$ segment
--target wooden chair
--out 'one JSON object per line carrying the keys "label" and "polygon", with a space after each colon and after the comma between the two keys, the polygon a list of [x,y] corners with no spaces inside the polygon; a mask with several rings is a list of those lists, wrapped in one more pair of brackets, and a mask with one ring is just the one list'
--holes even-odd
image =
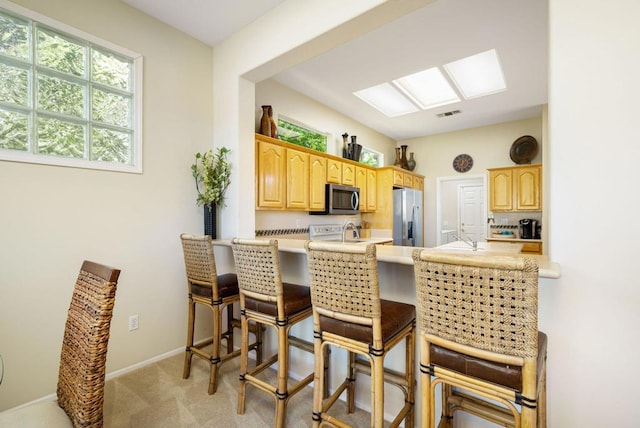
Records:
{"label": "wooden chair", "polygon": [[[414,423],[416,310],[414,305],[380,299],[375,245],[339,244],[314,241],[308,241],[305,246],[307,252],[313,310],[315,354],[315,369],[313,411],[313,427],[326,426],[344,427],[348,425],[326,413],[346,388],[347,394],[347,407],[349,414],[355,410],[355,385],[357,372],[362,372],[371,375],[371,427],[384,427],[384,381],[401,388],[406,402],[390,425],[396,428],[404,419],[405,427],[413,427]],[[348,350],[347,378],[325,402],[321,395],[325,360],[322,356],[328,346],[336,346]],[[401,373],[384,368],[384,361],[388,351],[405,339],[405,372]]]}
{"label": "wooden chair", "polygon": [[[218,276],[217,272],[211,237],[206,235],[202,236],[196,236],[182,233],[180,237],[182,243],[187,280],[189,301],[188,308],[188,329],[186,350],[183,374],[183,378],[187,379],[190,375],[191,365],[193,354],[209,362],[210,368],[210,377],[208,394],[214,394],[217,389],[217,375],[220,365],[232,358],[240,355],[240,349],[234,351],[234,341],[233,328],[240,328],[240,321],[234,318],[233,305],[240,300],[236,274],[229,273]],[[196,303],[211,308],[213,315],[213,334],[211,339],[198,344],[194,346],[194,338]],[[256,350],[256,360],[258,365],[262,360],[262,329],[253,328],[256,339],[250,348]],[[222,317],[225,307],[227,318],[227,329],[223,331],[223,322]],[[226,342],[226,354],[221,355],[221,346],[223,338]],[[212,348],[210,353],[204,349],[211,344]]]}
{"label": "wooden chair", "polygon": [[57,402],[43,402],[0,413],[0,427],[103,427],[103,417],[105,367],[112,314],[115,300],[116,286],[120,271],[91,261],[84,261],[76,281],[69,309],[63,338],[57,385]]}
{"label": "wooden chair", "polygon": [[420,365],[422,384],[422,424],[434,428],[435,387],[442,384],[442,414],[439,428],[453,427],[454,413],[459,410],[484,418],[501,426],[522,427],[546,427],[546,359],[547,337],[537,329],[538,266],[534,258],[520,257],[448,254],[438,250],[416,249],[413,254],[418,307],[418,325],[420,337]]}
{"label": "wooden chair", "polygon": [[[276,399],[275,427],[280,428],[285,426],[287,402],[290,398],[313,380],[313,372],[292,386],[289,386],[289,347],[294,346],[313,354],[313,345],[299,338],[289,335],[290,329],[299,322],[311,316],[311,308],[310,291],[308,287],[282,282],[277,240],[253,240],[236,238],[231,241],[240,291],[240,298],[242,333],[239,394],[237,414],[245,413],[246,389],[247,383],[268,393]],[[251,371],[247,371],[247,352],[248,325],[250,321],[274,328],[278,334],[277,353]],[[263,371],[277,362],[277,384],[272,385],[256,376]]]}

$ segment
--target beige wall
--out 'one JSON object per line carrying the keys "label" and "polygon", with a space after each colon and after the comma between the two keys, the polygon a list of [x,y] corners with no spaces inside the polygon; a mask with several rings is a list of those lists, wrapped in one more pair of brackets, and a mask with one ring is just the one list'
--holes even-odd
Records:
{"label": "beige wall", "polygon": [[[195,206],[195,189],[189,168],[195,152],[205,150],[212,142],[212,49],[116,0],[20,0],[19,4],[108,41],[144,55],[144,174],[130,174],[0,161],[0,352],[4,361],[4,379],[0,388],[0,411],[55,392],[62,332],[75,278],[83,260],[89,259],[122,269],[111,330],[107,370],[111,372],[184,346],[186,330],[186,292],[179,232],[202,232],[202,210]],[[130,314],[139,314],[140,329],[128,333],[127,321]]]}

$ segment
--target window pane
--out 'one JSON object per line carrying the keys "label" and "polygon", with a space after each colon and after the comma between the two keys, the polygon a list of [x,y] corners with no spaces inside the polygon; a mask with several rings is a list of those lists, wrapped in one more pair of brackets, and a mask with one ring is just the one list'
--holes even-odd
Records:
{"label": "window pane", "polygon": [[91,160],[115,162],[127,164],[131,164],[131,135],[128,133],[124,133],[101,128],[93,127],[93,143],[92,147]]}
{"label": "window pane", "polygon": [[381,153],[370,150],[363,146],[360,159],[360,163],[376,167],[382,166],[381,157]]}
{"label": "window pane", "polygon": [[42,154],[56,155],[65,157],[80,158],[84,158],[84,130],[83,126],[73,124],[50,118],[39,118],[37,131],[38,135],[38,152]]}
{"label": "window pane", "polygon": [[85,47],[66,39],[55,33],[38,28],[38,45],[37,52],[38,64],[52,68],[60,71],[78,76],[84,76],[85,68]]}
{"label": "window pane", "polygon": [[29,59],[28,29],[29,27],[28,23],[6,15],[0,14],[0,52],[10,56],[25,60]]}
{"label": "window pane", "polygon": [[0,148],[24,151],[28,150],[29,146],[28,141],[28,119],[27,115],[17,112],[0,109]]}
{"label": "window pane", "polygon": [[65,114],[77,117],[84,117],[84,87],[73,83],[50,77],[43,75],[38,75],[38,108],[44,110]]}
{"label": "window pane", "polygon": [[94,89],[93,94],[93,120],[111,124],[123,127],[130,127],[130,98],[116,94]]}
{"label": "window pane", "polygon": [[92,74],[93,80],[119,89],[130,90],[130,77],[131,63],[127,61],[123,61],[110,54],[101,52],[94,49],[92,52]]}
{"label": "window pane", "polygon": [[278,135],[280,139],[291,143],[305,147],[322,152],[326,152],[326,136],[317,132],[311,130],[298,125],[293,124],[284,120],[278,119]]}
{"label": "window pane", "polygon": [[0,101],[26,106],[28,105],[28,82],[29,74],[27,70],[20,68],[10,66],[0,63]]}

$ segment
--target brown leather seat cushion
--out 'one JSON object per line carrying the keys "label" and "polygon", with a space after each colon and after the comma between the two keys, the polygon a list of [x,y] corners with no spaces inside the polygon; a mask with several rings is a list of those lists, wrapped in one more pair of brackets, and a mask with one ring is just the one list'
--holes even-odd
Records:
{"label": "brown leather seat cushion", "polygon": [[[415,306],[404,303],[385,300],[381,300],[381,320],[383,343],[385,343],[410,323],[414,322],[416,315]],[[371,344],[373,340],[373,331],[372,327],[341,321],[320,315],[320,330],[329,332],[358,341]]]}
{"label": "brown leather seat cushion", "polygon": [[[463,374],[507,387],[518,391],[522,391],[522,372],[521,367],[508,365],[497,363],[474,357],[437,346],[432,344],[430,347],[431,364],[449,369]],[[547,350],[547,335],[538,331],[538,356],[537,363],[539,376]]]}
{"label": "brown leather seat cushion", "polygon": [[[289,316],[311,307],[310,287],[286,283],[283,283],[284,310],[285,315]],[[277,307],[276,303],[270,303],[247,297],[245,299],[245,309],[254,311],[274,316],[277,316]]]}
{"label": "brown leather seat cushion", "polygon": [[[220,275],[217,278],[219,294],[219,298],[223,298],[235,295],[239,293],[237,278],[236,274],[232,273]],[[191,284],[191,290],[194,295],[206,298],[212,298],[212,289],[211,287],[195,284]]]}

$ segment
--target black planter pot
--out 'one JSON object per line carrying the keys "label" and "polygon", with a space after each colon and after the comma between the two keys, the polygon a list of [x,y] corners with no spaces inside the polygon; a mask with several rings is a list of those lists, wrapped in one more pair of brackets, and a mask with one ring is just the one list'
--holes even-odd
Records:
{"label": "black planter pot", "polygon": [[217,217],[217,208],[215,204],[204,205],[204,234],[212,237],[212,239],[216,239]]}

